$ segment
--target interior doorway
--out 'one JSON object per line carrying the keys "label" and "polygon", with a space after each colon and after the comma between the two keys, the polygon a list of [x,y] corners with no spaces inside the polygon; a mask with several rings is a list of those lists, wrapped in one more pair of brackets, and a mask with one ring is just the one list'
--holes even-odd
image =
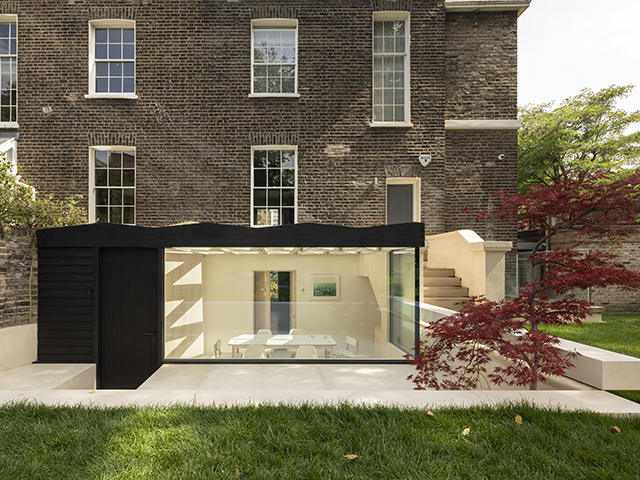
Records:
{"label": "interior doorway", "polygon": [[254,278],[254,330],[268,329],[274,334],[288,334],[291,329],[296,327],[295,310],[295,271],[254,271]]}

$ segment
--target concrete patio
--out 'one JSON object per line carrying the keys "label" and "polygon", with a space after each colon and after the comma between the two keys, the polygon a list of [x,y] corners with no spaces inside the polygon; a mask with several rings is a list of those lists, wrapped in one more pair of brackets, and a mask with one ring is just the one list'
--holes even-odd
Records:
{"label": "concrete patio", "polygon": [[95,365],[66,365],[34,364],[0,372],[0,403],[19,401],[32,401],[50,405],[91,405],[96,406],[193,404],[202,406],[211,405],[255,405],[271,403],[301,404],[305,402],[319,404],[346,402],[366,405],[383,404],[414,408],[436,408],[450,406],[467,407],[483,404],[491,405],[525,400],[543,408],[583,409],[615,415],[633,414],[640,415],[640,405],[603,391],[596,390],[566,378],[556,379],[534,392],[524,389],[460,391],[416,391],[406,377],[415,371],[410,365],[361,365],[349,364],[335,365],[239,364],[195,365],[165,364],[137,390],[95,390]]}

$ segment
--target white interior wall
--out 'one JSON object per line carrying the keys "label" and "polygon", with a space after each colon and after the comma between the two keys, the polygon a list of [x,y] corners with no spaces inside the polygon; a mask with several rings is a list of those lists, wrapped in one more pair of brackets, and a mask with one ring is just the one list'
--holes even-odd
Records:
{"label": "white interior wall", "polygon": [[203,355],[205,348],[204,342],[203,303],[203,263],[204,255],[196,253],[181,253],[173,251],[167,251],[165,255],[165,358],[196,358]]}
{"label": "white interior wall", "polygon": [[[254,271],[295,271],[296,326],[306,333],[331,334],[338,343],[338,348],[345,348],[345,334],[357,335],[361,342],[361,353],[374,356],[374,330],[380,323],[380,316],[373,291],[367,279],[358,275],[358,254],[328,255],[271,255],[261,254],[209,255],[205,256],[204,281],[205,355],[212,353],[213,345],[220,338],[225,351],[230,351],[228,344],[229,339],[240,334],[254,332]],[[312,300],[310,294],[311,283],[310,274],[340,274],[340,298],[336,301]]]}

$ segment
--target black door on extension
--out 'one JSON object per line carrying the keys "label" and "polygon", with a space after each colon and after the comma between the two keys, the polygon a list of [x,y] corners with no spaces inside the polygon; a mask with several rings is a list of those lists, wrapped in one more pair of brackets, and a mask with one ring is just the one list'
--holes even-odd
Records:
{"label": "black door on extension", "polygon": [[147,248],[102,248],[101,253],[100,277],[101,299],[99,377],[99,388],[108,389],[129,389],[136,388],[146,380],[160,365],[159,342],[159,254],[157,249]]}

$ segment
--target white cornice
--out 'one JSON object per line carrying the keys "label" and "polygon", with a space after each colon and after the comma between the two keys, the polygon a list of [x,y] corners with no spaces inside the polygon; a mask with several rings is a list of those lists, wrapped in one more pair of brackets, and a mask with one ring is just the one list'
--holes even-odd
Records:
{"label": "white cornice", "polygon": [[445,8],[447,12],[465,12],[488,11],[517,11],[519,17],[529,6],[532,0],[445,0]]}
{"label": "white cornice", "polygon": [[520,120],[445,120],[445,129],[448,130],[518,130],[521,126]]}

